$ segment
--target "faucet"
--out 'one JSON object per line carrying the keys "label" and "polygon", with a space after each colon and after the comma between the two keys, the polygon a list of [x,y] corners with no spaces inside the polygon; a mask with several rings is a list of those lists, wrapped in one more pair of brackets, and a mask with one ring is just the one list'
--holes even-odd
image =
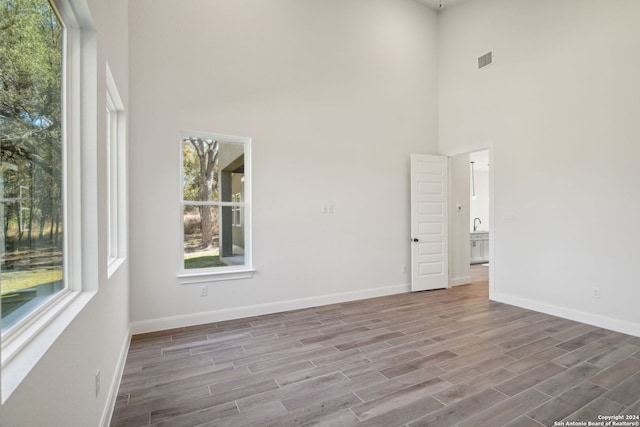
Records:
{"label": "faucet", "polygon": [[474,224],[473,231],[475,232],[477,230],[477,226],[476,222],[477,220],[478,224],[481,224],[482,223],[480,219],[480,218],[475,217],[477,218],[474,218]]}

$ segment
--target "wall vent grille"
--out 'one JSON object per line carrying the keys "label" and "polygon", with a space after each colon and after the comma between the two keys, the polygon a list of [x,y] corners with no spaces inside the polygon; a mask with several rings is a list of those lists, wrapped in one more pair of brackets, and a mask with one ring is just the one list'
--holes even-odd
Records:
{"label": "wall vent grille", "polygon": [[478,69],[481,69],[491,64],[492,62],[492,52],[489,52],[479,57],[478,58]]}

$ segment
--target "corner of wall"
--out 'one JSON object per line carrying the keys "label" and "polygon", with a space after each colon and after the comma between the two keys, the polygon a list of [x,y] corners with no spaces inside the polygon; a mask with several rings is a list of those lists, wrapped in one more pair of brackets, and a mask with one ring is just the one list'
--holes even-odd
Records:
{"label": "corner of wall", "polygon": [[545,303],[529,299],[522,298],[502,293],[490,292],[490,300],[523,308],[575,321],[610,330],[622,333],[640,337],[640,324],[630,322],[610,317]]}
{"label": "corner of wall", "polygon": [[121,347],[119,358],[111,380],[108,394],[101,419],[100,426],[105,427],[109,427],[115,406],[120,385],[124,370],[129,349],[131,336],[131,324],[127,329],[127,331]]}

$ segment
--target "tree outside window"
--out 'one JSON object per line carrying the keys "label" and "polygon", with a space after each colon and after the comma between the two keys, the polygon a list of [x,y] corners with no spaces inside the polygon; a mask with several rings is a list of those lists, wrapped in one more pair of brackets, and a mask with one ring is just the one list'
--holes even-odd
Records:
{"label": "tree outside window", "polygon": [[63,56],[63,36],[64,28],[51,4],[45,0],[0,0],[0,251],[1,255],[0,270],[3,333],[33,311],[46,300],[65,287],[63,277],[64,252],[63,175],[62,102]]}
{"label": "tree outside window", "polygon": [[187,270],[242,266],[246,265],[245,252],[247,248],[243,216],[245,211],[246,202],[243,196],[245,192],[245,142],[231,141],[219,135],[197,136],[184,134],[182,140],[182,168],[184,259],[183,269]]}

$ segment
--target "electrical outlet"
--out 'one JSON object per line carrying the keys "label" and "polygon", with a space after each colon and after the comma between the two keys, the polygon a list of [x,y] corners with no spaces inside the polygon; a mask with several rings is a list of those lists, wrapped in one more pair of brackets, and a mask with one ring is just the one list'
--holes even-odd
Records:
{"label": "electrical outlet", "polygon": [[203,297],[207,296],[208,294],[208,289],[207,285],[201,285],[200,288],[200,296]]}
{"label": "electrical outlet", "polygon": [[401,268],[401,273],[406,274],[407,272],[407,266],[405,265],[404,264]]}
{"label": "electrical outlet", "polygon": [[324,214],[333,214],[334,212],[334,205],[330,203],[324,203],[321,208],[321,212]]}
{"label": "electrical outlet", "polygon": [[598,299],[599,299],[601,295],[601,291],[600,287],[592,287],[592,297]]}
{"label": "electrical outlet", "polygon": [[100,373],[100,369],[98,369],[95,375],[95,392],[96,398],[99,394],[101,385]]}

